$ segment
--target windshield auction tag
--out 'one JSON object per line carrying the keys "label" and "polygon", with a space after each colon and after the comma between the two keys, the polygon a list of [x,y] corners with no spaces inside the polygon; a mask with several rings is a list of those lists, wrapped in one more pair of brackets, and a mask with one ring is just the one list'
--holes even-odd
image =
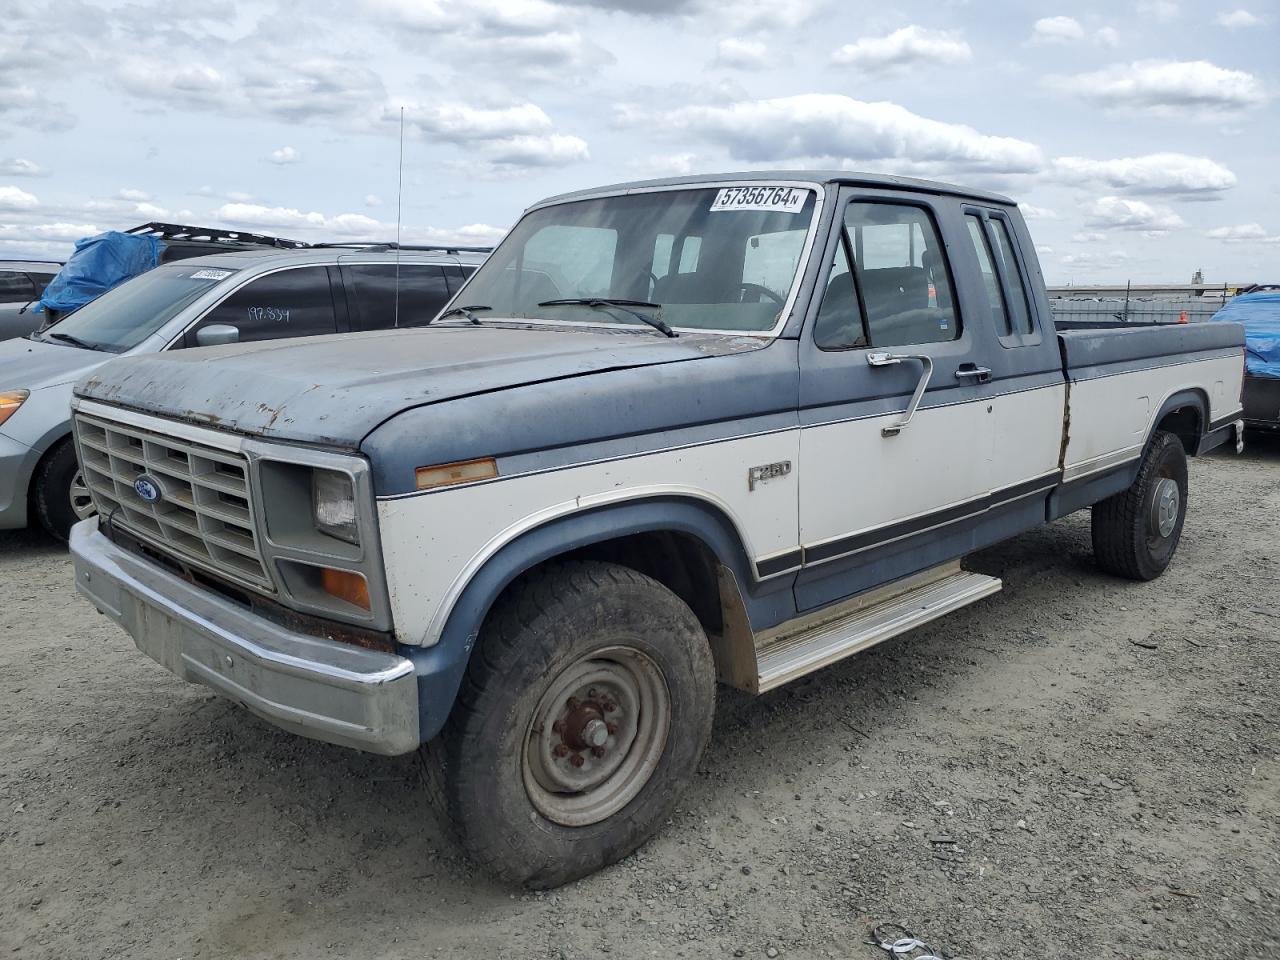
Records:
{"label": "windshield auction tag", "polygon": [[213,269],[202,269],[193,273],[189,278],[195,280],[221,280],[232,275],[232,271]]}
{"label": "windshield auction tag", "polygon": [[717,212],[737,210],[796,213],[802,209],[809,191],[801,188],[781,186],[753,186],[746,185],[721,188],[710,207],[710,212]]}

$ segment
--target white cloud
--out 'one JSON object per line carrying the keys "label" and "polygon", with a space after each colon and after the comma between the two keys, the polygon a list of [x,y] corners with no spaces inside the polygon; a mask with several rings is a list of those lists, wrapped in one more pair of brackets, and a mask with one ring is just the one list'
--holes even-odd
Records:
{"label": "white cloud", "polygon": [[9,176],[17,176],[36,177],[44,174],[43,169],[35,163],[29,160],[21,158],[5,158],[0,160],[0,175]]}
{"label": "white cloud", "polygon": [[1072,234],[1071,241],[1079,243],[1092,243],[1105,241],[1107,238],[1106,234],[1096,231],[1079,231]]}
{"label": "white cloud", "polygon": [[913,65],[954,65],[969,62],[972,58],[972,51],[967,42],[957,33],[930,30],[916,25],[910,25],[883,37],[864,37],[851,44],[844,45],[834,51],[831,57],[832,63],[853,66],[869,71],[885,71],[903,68]]}
{"label": "white cloud", "polygon": [[1052,163],[1052,173],[1058,180],[1074,184],[1097,183],[1116,189],[1139,193],[1162,193],[1195,196],[1210,196],[1234,187],[1238,181],[1236,175],[1226,167],[1210,159],[1175,153],[1163,153],[1142,156],[1100,160],[1075,157],[1056,158]]}
{"label": "white cloud", "polygon": [[1139,14],[1161,22],[1168,22],[1180,16],[1181,11],[1179,5],[1171,0],[1145,0],[1136,6]]}
{"label": "white cloud", "polygon": [[363,201],[366,207],[373,207],[380,206],[383,201],[377,194],[366,194]]}
{"label": "white cloud", "polygon": [[302,154],[292,146],[286,145],[271,152],[268,158],[271,163],[278,165],[286,165],[301,162],[302,158]]}
{"label": "white cloud", "polygon": [[[330,216],[316,211],[304,211],[294,208],[242,203],[227,203],[213,211],[212,217],[231,228],[245,228],[287,231],[296,239],[333,239],[383,242],[393,239],[396,232],[394,223],[384,222],[360,213],[342,213]],[[402,226],[402,240],[407,243],[456,243],[466,245],[487,245],[495,242],[507,231],[485,224],[472,224],[452,229],[407,224]]]}
{"label": "white cloud", "polygon": [[152,198],[147,192],[137,189],[123,188],[118,190],[116,196],[120,199],[133,202],[143,202],[148,201]]}
{"label": "white cloud", "polygon": [[729,37],[718,41],[715,63],[721,66],[742,69],[756,69],[765,67],[768,62],[768,48],[762,41]]}
{"label": "white cloud", "polygon": [[1262,105],[1268,98],[1260,81],[1248,72],[1220,67],[1207,61],[1170,61],[1149,60],[1114,66],[1098,71],[1055,80],[1056,84],[1066,90],[1106,107],[1115,108],[1147,109],[1162,112],[1196,112],[1246,109]]}
{"label": "white cloud", "polygon": [[1114,27],[1106,26],[1097,30],[1094,35],[1094,41],[1100,46],[1111,48],[1119,47],[1120,41],[1120,36],[1118,32]]}
{"label": "white cloud", "polygon": [[588,144],[580,137],[552,132],[552,121],[541,108],[531,102],[506,108],[480,108],[460,104],[414,105],[406,107],[406,122],[419,131],[430,142],[446,142],[461,146],[472,146],[481,151],[482,158],[500,167],[531,167],[558,166],[589,159]]}
{"label": "white cloud", "polygon": [[1060,215],[1054,210],[1033,205],[1026,203],[1019,203],[1018,206],[1027,220],[1056,220],[1060,219]]}
{"label": "white cloud", "polygon": [[1056,16],[1041,18],[1034,23],[1032,31],[1032,41],[1040,43],[1058,43],[1079,41],[1085,38],[1085,30],[1078,21],[1070,16]]}
{"label": "white cloud", "polygon": [[1185,226],[1184,221],[1169,208],[1154,206],[1143,201],[1111,196],[1098,198],[1087,210],[1086,225],[1103,229],[1116,229],[1140,231],[1148,235],[1157,235]]}
{"label": "white cloud", "polygon": [[1218,25],[1231,30],[1260,26],[1267,22],[1262,18],[1245,9],[1237,9],[1229,12],[1220,12],[1214,20]]}
{"label": "white cloud", "polygon": [[15,186],[0,186],[0,209],[11,210],[29,210],[39,206],[39,201],[36,196]]}
{"label": "white cloud", "polygon": [[1205,235],[1209,238],[1229,243],[1280,243],[1280,235],[1270,234],[1261,224],[1255,223],[1241,224],[1214,228],[1207,231]]}
{"label": "white cloud", "polygon": [[654,155],[630,161],[627,166],[640,172],[641,175],[650,177],[679,176],[695,173],[699,165],[698,155],[690,152],[661,155]]}
{"label": "white cloud", "polygon": [[79,224],[63,222],[16,224],[10,223],[0,224],[0,240],[11,241],[24,241],[29,240],[73,242],[82,238],[102,232],[98,226],[91,224]]}
{"label": "white cloud", "polygon": [[629,119],[661,123],[684,136],[719,142],[735,160],[757,163],[797,162],[846,164],[884,160],[895,160],[899,169],[909,166],[918,171],[934,168],[958,172],[1035,173],[1044,161],[1037,146],[1014,138],[985,135],[968,126],[932,120],[913,113],[899,105],[887,102],[866,102],[836,94],[806,94],[793,96],[716,105],[687,106],[656,117],[631,112]]}

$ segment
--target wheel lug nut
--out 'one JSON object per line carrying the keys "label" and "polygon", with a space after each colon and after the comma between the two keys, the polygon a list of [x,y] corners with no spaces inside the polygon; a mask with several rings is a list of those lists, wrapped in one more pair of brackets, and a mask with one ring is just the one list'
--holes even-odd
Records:
{"label": "wheel lug nut", "polygon": [[607,702],[602,705],[603,706],[603,710],[607,713],[615,711],[617,708],[616,704],[612,702]]}
{"label": "wheel lug nut", "polygon": [[567,746],[563,744],[557,744],[553,751],[554,756],[558,758],[562,758],[567,755],[569,751]]}
{"label": "wheel lug nut", "polygon": [[570,697],[567,702],[567,706],[570,711],[575,710],[580,706],[580,701],[575,697]]}
{"label": "wheel lug nut", "polygon": [[606,752],[604,746],[602,746],[592,748],[592,753],[594,757],[599,758],[603,757]]}
{"label": "wheel lug nut", "polygon": [[610,722],[605,725],[607,730],[610,735],[616,735],[618,731],[618,727],[616,723]]}
{"label": "wheel lug nut", "polygon": [[585,762],[583,756],[580,754],[575,754],[570,761],[573,766],[577,768],[582,766]]}
{"label": "wheel lug nut", "polygon": [[559,734],[563,732],[563,722],[557,719],[552,725],[552,732]]}
{"label": "wheel lug nut", "polygon": [[590,688],[587,695],[589,699],[593,699],[597,698],[598,694],[597,690],[594,688]]}

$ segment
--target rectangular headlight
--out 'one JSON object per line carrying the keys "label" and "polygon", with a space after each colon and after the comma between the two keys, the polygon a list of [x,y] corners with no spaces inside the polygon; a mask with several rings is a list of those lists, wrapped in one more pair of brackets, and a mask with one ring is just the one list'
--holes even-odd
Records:
{"label": "rectangular headlight", "polygon": [[350,476],[340,472],[318,468],[312,470],[312,500],[314,519],[317,530],[330,536],[355,544],[359,542],[356,518],[357,514],[353,484]]}

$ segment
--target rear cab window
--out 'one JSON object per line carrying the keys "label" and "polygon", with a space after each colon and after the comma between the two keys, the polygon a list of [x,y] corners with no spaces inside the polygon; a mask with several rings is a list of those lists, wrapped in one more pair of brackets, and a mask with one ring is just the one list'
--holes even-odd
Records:
{"label": "rear cab window", "polygon": [[984,290],[998,338],[1005,347],[1029,346],[1041,342],[1034,320],[1031,299],[1011,225],[1003,212],[983,209],[966,208],[965,223],[984,283]]}

